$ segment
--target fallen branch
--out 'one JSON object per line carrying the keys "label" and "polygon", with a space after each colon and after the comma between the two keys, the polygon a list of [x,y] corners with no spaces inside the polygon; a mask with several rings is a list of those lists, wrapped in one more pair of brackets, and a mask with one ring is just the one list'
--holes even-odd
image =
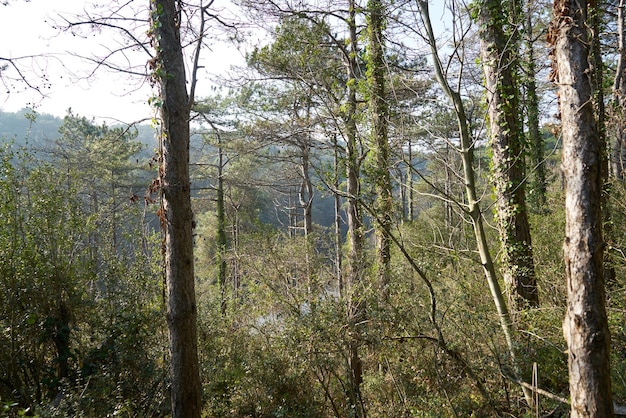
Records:
{"label": "fallen branch", "polygon": [[[543,389],[534,386],[526,382],[508,377],[513,382],[525,387],[530,390],[538,394],[559,402],[564,404],[571,405],[568,399],[559,396]],[[614,411],[615,415],[626,416],[626,405],[620,405],[613,401]]]}

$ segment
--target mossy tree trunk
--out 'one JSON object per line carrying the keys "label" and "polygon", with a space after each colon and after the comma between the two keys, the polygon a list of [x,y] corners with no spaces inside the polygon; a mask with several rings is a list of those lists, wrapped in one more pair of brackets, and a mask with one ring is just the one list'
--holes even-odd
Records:
{"label": "mossy tree trunk", "polygon": [[499,227],[503,261],[502,265],[504,279],[507,286],[511,309],[521,309],[538,306],[538,295],[532,250],[531,236],[526,207],[525,188],[525,156],[524,137],[520,119],[519,92],[519,84],[517,72],[517,54],[514,48],[518,45],[516,27],[511,27],[509,20],[518,16],[515,4],[505,4],[499,0],[483,0],[476,3],[478,14],[481,58],[485,77],[489,124],[489,136],[492,153],[492,175],[495,186],[497,216]]}
{"label": "mossy tree trunk", "polygon": [[383,29],[385,24],[385,8],[381,0],[370,0],[367,5],[368,17],[367,77],[369,90],[369,102],[372,127],[370,153],[370,171],[372,175],[376,193],[375,209],[378,221],[376,225],[376,250],[377,254],[376,267],[380,290],[381,300],[384,304],[389,298],[390,271],[390,246],[391,242],[388,236],[393,217],[393,199],[390,172],[390,149],[388,141],[388,119],[389,111],[386,97]]}

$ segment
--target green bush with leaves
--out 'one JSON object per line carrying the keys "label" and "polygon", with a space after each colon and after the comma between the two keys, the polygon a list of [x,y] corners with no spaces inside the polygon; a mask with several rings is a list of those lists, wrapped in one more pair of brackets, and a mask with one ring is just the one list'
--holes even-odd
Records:
{"label": "green bush with leaves", "polygon": [[[167,413],[165,369],[167,352],[158,257],[159,240],[144,232],[144,213],[128,196],[122,200],[119,187],[82,178],[86,169],[67,165],[67,155],[49,153],[45,159],[28,149],[17,149],[6,143],[0,151],[0,188],[3,198],[0,203],[0,362],[7,365],[0,373],[0,400],[10,407],[10,416],[25,410],[44,416],[104,416],[116,413],[137,416],[137,411],[144,411],[142,416],[161,416]],[[128,165],[132,154],[112,155],[98,172],[98,165],[106,153],[116,152],[116,148],[106,147],[100,150],[100,158],[90,151],[90,175],[104,181],[107,174],[122,170],[135,170]],[[72,134],[76,139],[99,132],[119,139],[120,131],[94,126],[70,115],[66,119],[64,128],[80,122]],[[75,149],[77,161],[87,150]],[[98,209],[92,205],[95,200],[103,204]],[[94,143],[101,140],[93,136]]]}

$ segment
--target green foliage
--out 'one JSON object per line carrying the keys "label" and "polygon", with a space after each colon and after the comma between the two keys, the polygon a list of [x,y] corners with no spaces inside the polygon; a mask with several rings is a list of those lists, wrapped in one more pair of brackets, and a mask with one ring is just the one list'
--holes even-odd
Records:
{"label": "green foliage", "polygon": [[[377,164],[364,136],[373,124],[366,111],[372,92],[362,73],[372,50],[365,45],[353,56],[346,49],[345,29],[329,14],[300,12],[281,18],[269,45],[257,47],[247,58],[249,66],[265,79],[194,104],[199,135],[192,138],[192,176],[195,190],[195,261],[199,342],[205,417],[354,417],[350,404],[349,344],[356,341],[363,364],[362,396],[365,410],[370,417],[530,416],[517,385],[509,380],[511,366],[477,253],[464,195],[455,116],[443,105],[421,58],[394,37],[398,15],[385,21],[389,43],[384,57],[391,156],[390,168]],[[0,128],[19,144],[37,142],[37,152],[5,144],[0,155],[0,365],[0,416],[168,416],[168,358],[159,234],[154,232],[152,208],[136,205],[153,175],[142,163],[142,148],[134,130],[97,124],[70,112],[62,122],[30,114],[18,130],[16,117],[0,118]],[[406,251],[404,255],[393,245],[388,303],[381,303],[374,268],[365,269],[357,290],[340,288],[340,272],[335,271],[335,237],[326,225],[316,225],[306,238],[297,232],[300,224],[280,212],[302,210],[297,200],[303,154],[311,152],[310,172],[318,192],[333,195],[322,179],[344,180],[331,163],[336,151],[340,160],[345,156],[346,93],[353,86],[357,91],[356,118],[362,204],[376,199],[374,179],[386,170],[399,180],[394,185],[395,208],[402,206],[403,181],[410,175],[415,211],[404,224],[394,219],[391,231]],[[530,218],[541,308],[515,313],[522,377],[531,382],[536,364],[538,386],[566,399],[568,390],[567,361],[561,327],[566,295],[562,251],[565,216],[558,175],[558,146],[550,146],[547,207]],[[611,190],[608,253],[615,274],[607,284],[608,313],[613,341],[613,386],[617,402],[626,403],[625,248],[624,186],[616,183]],[[227,240],[222,255],[216,251],[215,185],[218,173],[217,147],[222,148]],[[477,135],[475,169],[480,190],[490,189],[486,149]],[[541,396],[541,414],[566,415],[566,407]],[[366,225],[365,265],[371,268],[374,248],[369,219]],[[460,75],[458,88],[470,108],[477,95]],[[350,304],[364,308],[363,321],[356,326],[347,320]],[[332,220],[335,212],[316,197],[312,210]],[[505,20],[507,13],[497,13],[489,24],[503,25],[508,36],[516,26]],[[162,10],[153,8],[148,36],[154,38]],[[167,78],[155,60],[150,63],[153,84]],[[494,253],[502,252],[495,227],[486,231]],[[356,58],[359,72],[348,80],[345,58]],[[490,213],[493,195],[479,192],[483,212]],[[484,108],[469,116],[478,132],[483,123]],[[217,264],[223,260],[226,266],[225,287],[219,287]],[[470,12],[478,19],[486,1],[473,1]],[[59,135],[37,133],[45,119]],[[515,92],[502,91],[506,107],[515,102]],[[420,268],[432,287],[432,294],[414,267]],[[513,2],[489,2],[509,10]],[[339,240],[345,253],[345,235],[340,231]],[[358,9],[357,23],[368,22]],[[19,137],[30,128],[29,142]],[[54,143],[40,142],[46,137],[55,137]],[[155,109],[163,104],[150,98]]]}
{"label": "green foliage", "polygon": [[253,50],[247,57],[248,65],[258,70],[264,75],[284,75],[294,80],[303,79],[314,79],[321,87],[330,83],[342,74],[340,52],[334,45],[335,41],[330,35],[331,31],[327,24],[323,22],[311,23],[302,19],[286,17],[276,29],[273,43],[267,46]]}
{"label": "green foliage", "polygon": [[[141,212],[117,191],[112,182],[133,177],[128,171],[128,163],[138,148],[132,144],[115,144],[125,135],[122,130],[97,127],[83,119],[68,116],[61,130],[61,137],[45,162],[37,159],[31,151],[4,146],[1,151],[0,189],[4,198],[0,202],[0,322],[0,361],[9,366],[0,373],[0,401],[36,412],[41,416],[105,416],[115,412],[144,410],[146,416],[163,415],[163,355],[166,350],[162,333],[154,331],[164,326],[160,296],[160,280],[153,260],[159,244],[141,230]],[[91,204],[95,195],[103,205],[97,209]]]}
{"label": "green foliage", "polygon": [[612,379],[612,386],[614,395],[614,401],[626,405],[626,322],[624,318],[626,310],[626,256],[624,250],[626,243],[626,230],[621,226],[626,224],[626,207],[623,202],[626,196],[626,185],[622,182],[614,181],[611,187],[611,194],[608,200],[607,208],[610,215],[609,220],[610,224],[605,226],[605,230],[610,231],[606,233],[605,238],[609,243],[605,250],[607,255],[607,281],[606,285],[607,293],[607,312],[612,342],[611,340],[612,355],[611,359]]}
{"label": "green foliage", "polygon": [[210,377],[205,388],[209,396],[204,412],[209,416],[305,416],[315,417],[328,416],[333,401],[338,409],[344,402],[340,384],[333,375],[341,365],[341,313],[334,299],[326,293],[326,284],[330,278],[326,276],[321,260],[307,259],[304,252],[308,246],[300,240],[292,241],[283,235],[264,232],[263,235],[254,234],[243,239],[238,249],[238,270],[247,272],[229,287],[231,300],[227,316],[220,318],[218,290],[208,282],[202,289],[199,332],[203,368]]}

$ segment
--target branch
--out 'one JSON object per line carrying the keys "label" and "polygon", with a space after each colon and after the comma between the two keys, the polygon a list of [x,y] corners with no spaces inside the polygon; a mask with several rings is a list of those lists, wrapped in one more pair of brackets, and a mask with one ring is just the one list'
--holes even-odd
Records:
{"label": "branch", "polygon": [[208,15],[207,11],[209,7],[213,4],[214,0],[210,0],[209,4],[205,6],[200,5],[200,26],[199,33],[197,39],[196,45],[193,56],[193,61],[191,73],[191,81],[189,97],[189,104],[191,109],[194,104],[195,98],[195,94],[197,82],[197,75],[199,68],[199,61],[201,49],[204,40],[205,32],[205,22],[206,24],[205,14]]}
{"label": "branch", "polygon": [[[38,92],[41,96],[45,96],[41,90],[41,86],[36,86],[31,83],[20,67],[17,63],[21,60],[29,59],[33,60],[37,58],[43,58],[46,56],[42,55],[37,56],[35,55],[30,56],[23,56],[12,58],[0,57],[0,63],[4,63],[4,65],[0,65],[0,78],[7,89],[7,91],[11,91],[9,87],[6,80],[10,78],[4,75],[8,68],[11,68],[17,72],[18,76],[15,80],[21,81],[29,88],[33,90]],[[44,87],[49,86],[49,80],[46,85],[44,82]],[[43,78],[46,79],[45,75]]]}
{"label": "branch", "polygon": [[[135,43],[134,45],[140,47],[148,54],[150,58],[153,58],[153,55],[146,45],[147,45],[147,42],[142,42],[133,34],[128,29],[121,26],[108,23],[102,19],[95,19],[86,21],[78,22],[71,22],[67,19],[65,17],[61,16],[68,26],[62,30],[66,31],[71,29],[75,27],[86,25],[104,27],[119,30]],[[110,20],[131,21],[137,21],[144,22],[143,20],[128,18],[110,18]]]}

